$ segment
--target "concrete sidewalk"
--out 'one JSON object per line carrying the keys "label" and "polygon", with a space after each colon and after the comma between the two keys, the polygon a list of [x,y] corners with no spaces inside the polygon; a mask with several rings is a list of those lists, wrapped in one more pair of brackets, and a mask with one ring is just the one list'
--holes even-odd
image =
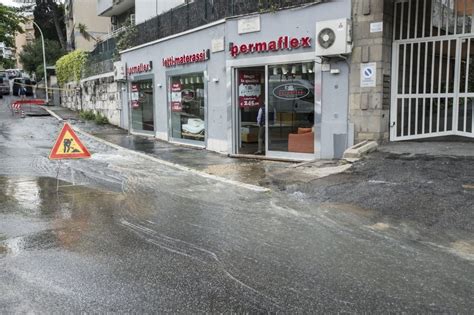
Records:
{"label": "concrete sidewalk", "polygon": [[[127,149],[137,151],[151,155],[165,161],[178,164],[224,178],[249,184],[282,190],[291,190],[300,185],[307,186],[308,183],[323,177],[344,172],[351,168],[351,164],[343,160],[322,160],[311,162],[301,163],[281,162],[265,160],[232,158],[226,155],[188,146],[174,144],[149,137],[129,135],[127,131],[111,125],[99,125],[91,121],[85,121],[79,117],[79,113],[63,107],[47,107],[60,117],[83,130],[99,138]],[[474,158],[474,141],[462,138],[454,138],[458,141],[419,141],[393,142],[377,147],[381,154],[373,156],[385,157],[389,156],[393,159],[420,158]]]}
{"label": "concrete sidewalk", "polygon": [[346,171],[352,166],[344,161],[326,160],[304,163],[281,162],[265,160],[232,158],[226,155],[188,146],[169,143],[152,137],[129,135],[127,131],[111,125],[99,125],[91,121],[85,121],[79,117],[79,113],[63,107],[47,107],[58,116],[84,131],[104,140],[130,150],[142,152],[168,162],[174,163],[228,179],[254,185],[283,190],[292,185],[307,183],[322,177]]}

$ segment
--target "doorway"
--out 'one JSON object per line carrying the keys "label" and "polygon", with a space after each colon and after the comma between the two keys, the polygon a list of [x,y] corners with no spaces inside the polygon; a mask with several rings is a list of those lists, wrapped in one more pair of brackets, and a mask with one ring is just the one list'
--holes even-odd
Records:
{"label": "doorway", "polygon": [[142,79],[131,82],[131,130],[136,132],[151,133],[154,131],[154,116],[153,79]]}
{"label": "doorway", "polygon": [[236,85],[237,121],[237,153],[247,155],[265,155],[265,144],[266,132],[264,124],[265,120],[265,115],[261,113],[259,118],[259,111],[261,107],[264,114],[265,111],[265,66],[258,66],[260,67],[240,68],[236,70]]}

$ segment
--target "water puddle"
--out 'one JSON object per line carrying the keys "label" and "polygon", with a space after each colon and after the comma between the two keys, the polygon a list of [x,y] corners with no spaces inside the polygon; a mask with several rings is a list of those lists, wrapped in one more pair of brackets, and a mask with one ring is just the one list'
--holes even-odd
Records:
{"label": "water puddle", "polygon": [[113,214],[120,206],[124,199],[122,194],[81,186],[76,186],[60,181],[61,186],[58,193],[56,186],[56,179],[45,177],[8,177],[0,176],[0,235],[0,254],[12,256],[19,255],[26,251],[41,250],[47,250],[53,248],[74,249],[84,241],[84,236],[88,233],[97,231],[102,228],[106,230],[113,225]]}

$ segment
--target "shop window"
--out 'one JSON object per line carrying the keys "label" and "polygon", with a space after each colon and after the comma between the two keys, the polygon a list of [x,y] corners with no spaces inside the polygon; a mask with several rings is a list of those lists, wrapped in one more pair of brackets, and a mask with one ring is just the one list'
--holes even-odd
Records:
{"label": "shop window", "polygon": [[204,78],[203,73],[195,73],[191,74],[181,75],[171,77],[170,84],[170,91],[171,129],[172,138],[177,139],[183,139],[203,142],[205,139],[205,99]]}
{"label": "shop window", "polygon": [[[295,64],[289,64],[269,66],[268,71],[268,136],[269,142],[268,147],[270,151],[278,151],[300,153],[314,153],[314,136],[315,132],[314,123],[315,105],[315,67],[314,63],[297,63]],[[317,94],[316,99],[320,99]]]}
{"label": "shop window", "polygon": [[131,83],[131,109],[132,129],[135,131],[154,131],[154,120],[153,97],[153,83],[152,79],[148,79],[144,80],[135,81]]}

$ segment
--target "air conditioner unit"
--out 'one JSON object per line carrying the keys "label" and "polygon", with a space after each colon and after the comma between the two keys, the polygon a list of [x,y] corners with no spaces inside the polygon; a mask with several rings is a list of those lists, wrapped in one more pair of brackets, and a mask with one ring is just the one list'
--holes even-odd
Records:
{"label": "air conditioner unit", "polygon": [[338,19],[336,20],[322,21],[316,23],[316,56],[322,57],[327,56],[333,56],[350,54],[352,49],[352,27],[350,19]]}
{"label": "air conditioner unit", "polygon": [[124,64],[120,61],[116,61],[118,62],[114,62],[113,66],[114,70],[114,81],[122,81],[126,79],[125,75],[125,71]]}

